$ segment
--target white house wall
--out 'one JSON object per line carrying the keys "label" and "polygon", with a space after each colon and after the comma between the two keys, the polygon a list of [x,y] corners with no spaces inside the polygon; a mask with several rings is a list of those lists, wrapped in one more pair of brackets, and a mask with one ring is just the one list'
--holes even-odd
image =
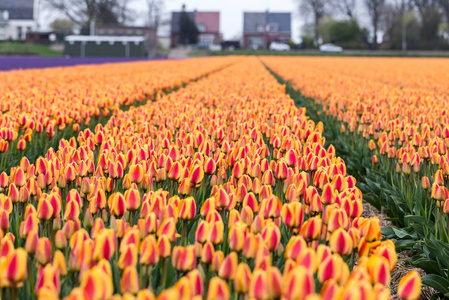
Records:
{"label": "white house wall", "polygon": [[[4,29],[4,34],[2,37],[0,34],[0,40],[6,40],[10,39],[15,40],[25,40],[27,29],[28,28],[32,31],[36,31],[37,29],[37,22],[33,20],[9,20],[8,19],[7,24],[0,24]],[[22,28],[22,35],[21,39],[19,39],[18,28]]]}

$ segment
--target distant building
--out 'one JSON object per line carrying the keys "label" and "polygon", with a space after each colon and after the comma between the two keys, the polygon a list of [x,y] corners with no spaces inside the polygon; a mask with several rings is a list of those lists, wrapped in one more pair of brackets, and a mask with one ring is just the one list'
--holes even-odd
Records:
{"label": "distant building", "polygon": [[288,42],[291,38],[291,13],[276,13],[265,11],[267,12],[244,12],[243,45],[244,48],[253,49],[267,49],[269,46],[272,41]]}
{"label": "distant building", "polygon": [[25,42],[31,44],[51,44],[51,43],[56,41],[56,34],[52,31],[30,31],[26,33],[26,37]]}
{"label": "distant building", "polygon": [[102,36],[141,36],[145,38],[145,50],[147,54],[151,53],[157,46],[157,36],[156,32],[153,28],[147,27],[122,26],[116,26],[112,25],[110,26],[97,26],[95,29],[95,35]]}
{"label": "distant building", "polygon": [[37,10],[37,1],[33,0],[0,0],[0,40],[6,40],[10,39],[15,40],[25,40],[26,34],[28,32],[37,31],[37,18],[36,14]]}
{"label": "distant building", "polygon": [[142,36],[97,36],[70,35],[65,37],[64,52],[65,56],[78,57],[114,57],[137,58],[142,58],[146,57],[145,48],[145,38]]}
{"label": "distant building", "polygon": [[[189,17],[194,21],[200,33],[199,36],[199,43],[206,45],[214,45],[219,44],[221,40],[220,27],[220,12],[202,12],[194,11],[192,12],[186,12]],[[180,33],[180,22],[181,12],[172,12],[171,25],[170,47],[175,48],[179,43]]]}

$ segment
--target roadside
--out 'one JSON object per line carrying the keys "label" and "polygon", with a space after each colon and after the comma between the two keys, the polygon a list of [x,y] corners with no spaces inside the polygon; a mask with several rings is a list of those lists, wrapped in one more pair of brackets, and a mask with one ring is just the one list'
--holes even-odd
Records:
{"label": "roadside", "polygon": [[211,56],[234,55],[257,55],[261,56],[265,55],[286,56],[337,56],[345,57],[349,56],[364,57],[445,57],[449,58],[449,51],[407,51],[407,52],[388,50],[345,50],[341,53],[320,52],[319,50],[308,49],[304,50],[286,51],[255,50],[241,49],[232,51],[228,50],[216,51],[200,50],[196,50],[189,53],[189,56],[199,57],[200,56]]}
{"label": "roadside", "polygon": [[34,44],[29,44],[21,42],[11,42],[0,42],[0,55],[35,55],[47,57],[59,57],[63,56],[63,52],[58,49],[54,49],[48,45]]}

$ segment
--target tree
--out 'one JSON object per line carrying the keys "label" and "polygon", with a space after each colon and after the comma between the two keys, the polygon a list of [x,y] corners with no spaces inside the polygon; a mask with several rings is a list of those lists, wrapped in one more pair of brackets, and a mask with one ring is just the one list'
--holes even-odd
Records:
{"label": "tree", "polygon": [[419,45],[420,41],[419,37],[420,27],[415,12],[407,2],[402,0],[399,3],[387,5],[385,11],[383,18],[383,30],[385,33],[385,37],[389,44],[389,48],[397,50],[401,49],[404,51],[408,49],[416,49]]}
{"label": "tree", "polygon": [[440,24],[442,20],[442,15],[440,11],[437,6],[437,2],[434,0],[413,0],[413,4],[419,12],[421,19],[421,25],[420,36],[422,40],[426,43],[436,45],[439,39],[438,34]]}
{"label": "tree", "polygon": [[330,2],[332,7],[333,8],[340,13],[351,19],[355,18],[355,11],[356,1],[354,0],[333,0]]}
{"label": "tree", "polygon": [[325,13],[325,8],[326,1],[324,0],[300,0],[300,5],[299,9],[301,14],[306,15],[304,16],[312,15],[313,19],[314,29],[314,40],[315,44],[318,44],[319,36],[319,24],[322,18],[324,17]]}
{"label": "tree", "polygon": [[326,14],[320,21],[318,25],[318,33],[323,43],[327,43],[332,42],[330,35],[330,29],[336,22],[336,20],[332,18],[331,14]]}
{"label": "tree", "polygon": [[437,0],[437,2],[442,11],[445,16],[446,19],[446,23],[449,24],[449,1],[445,0]]}
{"label": "tree", "polygon": [[55,33],[63,35],[68,35],[73,33],[74,23],[73,21],[66,19],[55,19],[50,25],[50,27]]}
{"label": "tree", "polygon": [[88,31],[91,22],[94,21],[100,24],[122,24],[126,22],[128,13],[128,5],[130,0],[45,0],[46,5],[50,8],[58,11],[64,15],[83,31]]}
{"label": "tree", "polygon": [[348,20],[344,20],[335,22],[329,29],[329,35],[332,43],[339,43],[362,42],[362,36],[361,38],[362,33],[361,29],[359,25],[355,19]]}
{"label": "tree", "polygon": [[377,43],[377,34],[379,27],[379,25],[384,7],[385,3],[385,0],[365,0],[365,4],[369,15],[373,31],[373,38],[371,44],[372,48],[377,49],[378,44]]}
{"label": "tree", "polygon": [[190,44],[195,44],[199,41],[198,40],[199,31],[194,21],[193,21],[185,10],[185,6],[183,4],[183,8],[181,13],[179,23],[180,21],[180,43],[185,45]]}
{"label": "tree", "polygon": [[167,21],[163,19],[164,4],[164,0],[147,0],[148,14],[148,23],[147,21],[148,26],[152,28],[157,32],[160,26],[165,24],[168,22]]}

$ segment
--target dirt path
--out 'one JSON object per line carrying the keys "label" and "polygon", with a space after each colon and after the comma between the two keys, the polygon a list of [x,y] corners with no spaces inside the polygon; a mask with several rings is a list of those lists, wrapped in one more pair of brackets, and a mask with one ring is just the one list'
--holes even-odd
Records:
{"label": "dirt path", "polygon": [[[410,258],[410,251],[401,251],[403,252],[398,253],[398,259],[395,270],[391,274],[391,281],[389,287],[391,291],[391,295],[392,299],[396,300],[400,299],[397,294],[397,290],[400,279],[406,275],[410,271],[414,270],[418,271],[421,276],[427,275],[422,269],[413,266],[406,261]],[[363,199],[363,217],[368,218],[376,216],[379,218],[382,227],[393,227],[394,225],[388,220],[388,216],[382,212],[380,212],[373,206],[369,203]],[[430,287],[423,287],[422,292],[420,298],[422,300],[426,299],[430,299],[433,294],[437,293],[437,291]]]}

